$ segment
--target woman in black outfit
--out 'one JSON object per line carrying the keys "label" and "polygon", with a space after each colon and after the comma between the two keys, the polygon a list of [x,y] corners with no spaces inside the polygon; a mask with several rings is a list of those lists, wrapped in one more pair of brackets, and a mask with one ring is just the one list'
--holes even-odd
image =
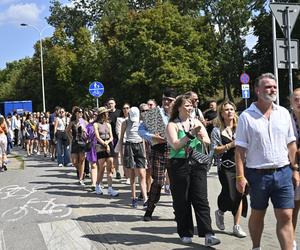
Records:
{"label": "woman in black outfit", "polygon": [[217,125],[213,130],[211,136],[211,142],[212,140],[211,148],[217,156],[218,174],[222,189],[218,197],[218,210],[215,211],[216,221],[217,227],[221,230],[225,230],[224,219],[224,213],[227,211],[231,211],[234,217],[233,234],[239,238],[246,237],[247,235],[240,226],[241,214],[246,218],[247,210],[247,200],[246,196],[239,193],[236,188],[236,184],[235,153],[235,133],[238,118],[235,112],[236,108],[234,104],[229,101],[225,101],[220,105],[218,110]]}

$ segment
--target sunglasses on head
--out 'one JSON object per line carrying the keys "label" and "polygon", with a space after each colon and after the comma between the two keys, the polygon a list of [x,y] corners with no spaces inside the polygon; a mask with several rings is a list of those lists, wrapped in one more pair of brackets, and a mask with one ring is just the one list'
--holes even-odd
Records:
{"label": "sunglasses on head", "polygon": [[176,98],[168,97],[163,97],[163,100],[166,101],[173,102],[175,99]]}

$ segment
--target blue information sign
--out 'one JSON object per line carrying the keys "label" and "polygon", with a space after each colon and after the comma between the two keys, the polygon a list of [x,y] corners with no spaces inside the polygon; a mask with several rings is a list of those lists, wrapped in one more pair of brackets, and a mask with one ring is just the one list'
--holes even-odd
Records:
{"label": "blue information sign", "polygon": [[249,99],[250,97],[250,93],[249,89],[246,89],[242,90],[242,98],[245,99]]}
{"label": "blue information sign", "polygon": [[100,82],[94,82],[90,84],[89,89],[89,93],[93,96],[98,98],[99,97],[103,95],[104,91],[104,87],[102,83]]}
{"label": "blue information sign", "polygon": [[249,83],[250,79],[249,75],[246,73],[242,73],[240,76],[240,82],[244,84],[245,84]]}

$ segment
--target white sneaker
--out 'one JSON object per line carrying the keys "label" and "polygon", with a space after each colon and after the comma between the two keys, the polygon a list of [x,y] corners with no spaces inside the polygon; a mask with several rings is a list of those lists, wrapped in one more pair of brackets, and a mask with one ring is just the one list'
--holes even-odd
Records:
{"label": "white sneaker", "polygon": [[130,185],[130,178],[127,178],[126,181],[126,185]]}
{"label": "white sneaker", "polygon": [[297,243],[295,239],[293,242],[293,250],[298,250]]}
{"label": "white sneaker", "polygon": [[218,210],[215,211],[215,216],[216,224],[218,228],[219,229],[223,231],[224,229],[225,231],[224,218],[224,213],[222,211]]}
{"label": "white sneaker", "polygon": [[83,180],[79,180],[79,184],[82,186],[85,186],[85,184]]}
{"label": "white sneaker", "polygon": [[101,195],[103,194],[103,189],[102,191],[101,185],[96,184],[96,186],[95,190],[96,194]]}
{"label": "white sneaker", "polygon": [[113,196],[111,197],[115,197],[119,195],[120,194],[111,187],[109,187],[108,190],[108,195]]}
{"label": "white sneaker", "polygon": [[192,238],[190,237],[181,237],[180,239],[183,243],[187,244],[191,244],[192,242]]}
{"label": "white sneaker", "polygon": [[205,236],[205,246],[211,246],[220,244],[221,241],[214,236],[215,235],[208,234],[206,235]]}
{"label": "white sneaker", "polygon": [[62,167],[63,167],[63,164],[60,164],[57,166]]}
{"label": "white sneaker", "polygon": [[244,232],[241,226],[237,224],[238,225],[234,225],[233,228],[233,234],[238,237],[241,238],[243,238],[247,236],[246,232]]}

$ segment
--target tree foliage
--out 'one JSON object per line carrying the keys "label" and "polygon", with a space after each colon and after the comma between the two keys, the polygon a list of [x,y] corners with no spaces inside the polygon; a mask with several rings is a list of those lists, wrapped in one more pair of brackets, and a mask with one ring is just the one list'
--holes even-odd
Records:
{"label": "tree foliage", "polygon": [[[225,98],[236,99],[240,94],[239,74],[247,70],[252,80],[262,72],[273,72],[273,58],[271,16],[265,1],[237,0],[228,1],[224,0],[78,0],[69,0],[73,5],[63,5],[57,0],[51,0],[50,15],[47,20],[56,30],[52,36],[43,40],[46,105],[49,110],[59,104],[69,109],[74,105],[95,106],[95,99],[88,94],[88,85],[94,81],[101,81],[105,87],[105,92],[100,101],[113,96],[121,103],[125,101],[135,104],[145,101],[149,98],[160,98],[162,90],[165,86],[174,86],[181,92],[194,89],[204,101],[223,92]],[[35,52],[32,57],[9,63],[4,70],[0,70],[0,100],[15,100],[32,99],[35,109],[42,109],[40,55],[38,43],[34,44]],[[251,51],[246,46],[246,36],[251,30],[258,39],[257,43]],[[292,34],[292,39],[299,39],[300,21],[298,20]],[[287,81],[287,70],[279,70],[280,81]],[[294,70],[294,78],[295,86],[299,86],[299,71]],[[282,36],[277,26],[278,37]]]}

